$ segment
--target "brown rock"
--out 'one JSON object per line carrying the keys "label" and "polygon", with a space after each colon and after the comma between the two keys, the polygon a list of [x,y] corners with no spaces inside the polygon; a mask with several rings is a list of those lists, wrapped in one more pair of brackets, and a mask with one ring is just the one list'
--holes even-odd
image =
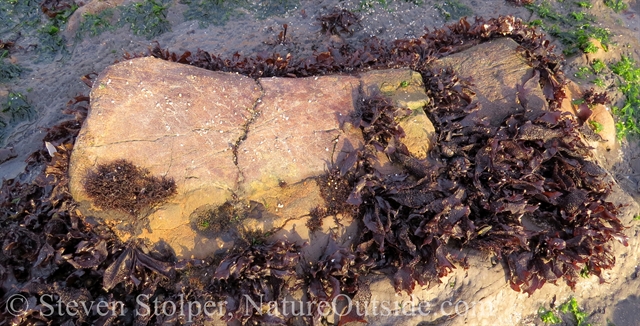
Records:
{"label": "brown rock", "polygon": [[360,78],[365,96],[371,96],[376,94],[380,94],[388,97],[399,107],[409,108],[413,110],[421,108],[429,102],[429,98],[426,94],[422,77],[419,73],[406,68],[404,69],[376,70],[363,73]]}
{"label": "brown rock", "polygon": [[70,40],[74,39],[82,22],[87,14],[95,15],[101,12],[110,8],[114,8],[121,5],[136,1],[134,0],[112,0],[108,1],[100,0],[91,0],[84,4],[80,4],[80,7],[69,17],[66,28],[62,32],[67,39]]}
{"label": "brown rock", "polygon": [[[260,114],[249,127],[246,139],[237,153],[238,166],[244,179],[242,187],[243,194],[250,196],[258,192],[268,191],[277,187],[280,182],[294,183],[304,179],[317,176],[328,170],[332,164],[341,158],[340,150],[345,146],[345,142],[351,142],[353,148],[358,147],[359,130],[353,130],[353,137],[349,137],[341,128],[354,110],[353,102],[358,95],[359,79],[348,76],[328,76],[291,79],[275,78],[260,79],[263,91],[263,95],[256,109]],[[353,128],[345,127],[345,131]]]}
{"label": "brown rock", "polygon": [[[610,111],[607,107],[601,104],[598,104],[590,108],[592,113],[586,123],[596,122],[601,126],[602,130],[598,133],[603,141],[591,140],[588,142],[594,149],[593,154],[599,159],[601,164],[607,166],[611,164],[605,164],[605,161],[611,161],[610,155],[606,155],[607,152],[617,147],[615,123]],[[579,107],[573,101],[583,98],[583,93],[579,85],[570,80],[565,87],[566,98],[562,101],[560,110],[575,116]]]}
{"label": "brown rock", "polygon": [[619,54],[615,52],[611,51],[606,47],[602,45],[600,41],[594,38],[589,38],[589,42],[593,44],[597,50],[595,53],[585,53],[587,60],[591,63],[595,60],[609,61],[610,60],[619,60],[620,58]]}
{"label": "brown rock", "polygon": [[433,125],[422,108],[413,109],[411,114],[399,121],[399,124],[406,134],[402,141],[412,155],[419,159],[425,159],[429,151],[433,146],[434,141],[435,129]]}
{"label": "brown rock", "polygon": [[566,97],[562,101],[560,110],[571,114],[575,116],[577,112],[577,106],[572,102],[582,97],[582,92],[579,86],[573,81],[569,81],[564,87]]}

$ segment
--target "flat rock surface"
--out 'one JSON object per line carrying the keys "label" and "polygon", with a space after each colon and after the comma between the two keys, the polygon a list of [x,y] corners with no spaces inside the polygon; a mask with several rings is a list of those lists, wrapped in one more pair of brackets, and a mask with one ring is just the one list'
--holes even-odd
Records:
{"label": "flat rock surface", "polygon": [[[92,103],[90,113],[77,140],[72,157],[70,171],[70,189],[75,199],[85,203],[90,200],[84,192],[82,183],[87,171],[102,163],[124,158],[136,165],[148,169],[152,175],[165,176],[175,179],[178,192],[168,204],[154,212],[154,218],[149,218],[149,230],[143,232],[151,241],[164,241],[170,244],[181,244],[174,249],[193,247],[208,241],[185,227],[184,211],[192,211],[204,203],[222,203],[230,198],[240,175],[234,163],[233,146],[244,134],[243,125],[248,123],[261,92],[259,86],[253,79],[238,75],[209,71],[183,65],[172,64],[165,61],[149,57],[120,63],[106,69],[97,80],[91,93]],[[125,221],[132,218],[115,212],[102,212],[95,210],[91,212],[107,219]],[[121,236],[126,239],[131,235],[125,231]]]}
{"label": "flat rock surface", "polygon": [[[280,182],[294,183],[306,178],[318,176],[319,172],[327,170],[337,158],[347,139],[342,128],[354,109],[353,103],[358,97],[359,79],[351,76],[327,76],[295,79],[284,79],[280,78],[260,79],[263,95],[256,109],[260,114],[249,127],[246,138],[237,154],[238,165],[244,178],[244,193],[249,195],[259,191],[267,191],[276,187]],[[350,138],[351,142],[358,141],[357,133]]]}

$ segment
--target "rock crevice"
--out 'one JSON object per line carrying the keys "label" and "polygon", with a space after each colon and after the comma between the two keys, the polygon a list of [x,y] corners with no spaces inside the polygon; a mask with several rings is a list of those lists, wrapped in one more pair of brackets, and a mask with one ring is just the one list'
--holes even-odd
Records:
{"label": "rock crevice", "polygon": [[[254,123],[259,116],[260,112],[257,108],[261,102],[264,95],[264,90],[261,84],[259,79],[256,79],[256,84],[260,90],[260,95],[253,104],[249,111],[251,115],[249,119],[242,125],[242,133],[240,136],[232,146],[233,154],[233,161],[236,166],[238,166],[238,157],[237,159],[238,150],[241,145],[246,139],[249,132],[250,125]],[[241,178],[238,182],[238,184],[242,182],[243,178],[242,174],[240,169],[238,167],[239,174]]]}

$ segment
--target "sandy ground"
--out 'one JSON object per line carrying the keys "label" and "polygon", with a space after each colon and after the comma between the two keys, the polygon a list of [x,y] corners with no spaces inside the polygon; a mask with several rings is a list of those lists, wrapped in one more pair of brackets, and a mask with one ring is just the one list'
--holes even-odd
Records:
{"label": "sandy ground", "polygon": [[[442,27],[448,21],[441,10],[443,1],[427,0],[418,5],[411,2],[387,0],[388,5],[381,5],[379,1],[349,0],[301,1],[296,7],[283,14],[277,14],[258,19],[249,12],[233,17],[224,25],[203,27],[197,20],[186,21],[183,14],[188,7],[176,0],[170,3],[167,16],[172,30],[151,39],[134,35],[127,25],[94,37],[88,35],[76,40],[74,29],[65,30],[67,54],[57,54],[55,58],[41,59],[36,49],[37,39],[18,30],[0,31],[0,40],[16,42],[9,58],[26,69],[19,78],[0,84],[0,98],[3,102],[8,92],[21,92],[37,113],[32,120],[13,126],[0,142],[0,148],[14,147],[17,157],[0,164],[0,178],[8,179],[14,177],[24,169],[26,157],[35,150],[43,147],[44,128],[50,127],[66,118],[61,112],[69,100],[80,94],[87,94],[89,90],[81,80],[81,76],[102,71],[105,67],[122,58],[125,53],[143,52],[157,41],[161,46],[176,52],[193,51],[199,48],[224,57],[229,57],[236,52],[246,55],[277,52],[303,56],[317,50],[322,52],[331,42],[358,45],[364,38],[375,37],[387,40],[419,37],[427,27],[431,29]],[[640,60],[640,1],[630,0],[628,9],[618,14],[607,8],[598,0],[591,0],[595,7],[589,11],[597,17],[598,24],[612,31],[612,50],[609,57],[615,58],[622,52]],[[619,183],[636,199],[640,198],[640,148],[636,139],[622,142],[621,149],[610,154],[616,162],[612,171]],[[513,5],[503,0],[460,0],[460,4],[467,6],[473,12],[469,16],[495,17],[499,15],[513,15],[528,21],[538,18],[527,9]],[[331,36],[322,33],[317,17],[329,13],[334,7],[352,10],[361,17],[360,25],[354,25],[353,35]],[[624,300],[613,293],[605,299],[623,311],[632,311],[640,308],[640,299],[631,292]],[[570,78],[584,62],[583,54],[567,60],[566,71]],[[558,10],[571,11],[572,1],[566,0],[562,2],[551,1]],[[288,25],[286,41],[283,45],[278,40],[278,34],[283,30],[283,23]],[[69,20],[78,22],[82,16],[77,12]],[[598,303],[591,303],[590,307],[597,307]],[[533,310],[522,314],[536,314]],[[631,318],[629,325],[638,320]],[[561,50],[562,45],[556,42]]]}

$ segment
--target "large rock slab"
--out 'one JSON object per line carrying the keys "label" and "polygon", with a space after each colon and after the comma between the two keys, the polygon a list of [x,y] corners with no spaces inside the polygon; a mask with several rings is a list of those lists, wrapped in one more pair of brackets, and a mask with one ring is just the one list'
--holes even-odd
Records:
{"label": "large rock slab", "polygon": [[[149,224],[143,230],[119,232],[122,239],[135,236],[166,244],[180,256],[204,257],[231,244],[229,238],[202,235],[191,227],[189,215],[206,205],[217,205],[237,197],[245,198],[255,208],[243,222],[243,227],[262,230],[282,227],[275,236],[301,242],[310,241],[311,245],[305,249],[310,256],[317,257],[330,232],[338,234],[343,244],[357,237],[357,224],[343,219],[340,226],[329,216],[320,230],[312,234],[306,226],[309,210],[322,201],[317,177],[342,155],[361,144],[361,135],[343,117],[354,109],[353,101],[360,89],[370,95],[379,92],[393,99],[398,106],[414,106],[412,114],[403,120],[405,131],[415,128],[416,150],[428,143],[422,153],[427,153],[433,135],[417,117],[426,117],[420,107],[428,100],[418,87],[410,94],[401,94],[420,82],[409,70],[365,73],[358,76],[334,76],[297,79],[252,79],[232,74],[214,73],[187,66],[146,58],[121,63],[109,68],[100,75],[92,91],[92,109],[74,149],[71,170],[71,190],[75,198],[83,202],[83,210],[102,217],[118,231],[118,225],[134,218],[89,208],[90,202],[83,193],[82,181],[87,171],[99,163],[124,157],[158,175],[174,177],[178,187],[178,194],[146,216]],[[624,304],[637,302],[639,249],[638,226],[631,221],[640,206],[614,183],[610,201],[620,206],[623,223],[630,226],[626,233],[630,240],[628,248],[614,242],[617,265],[605,273],[606,287],[593,277],[579,281],[575,292],[563,284],[545,286],[530,297],[512,290],[509,286],[501,263],[472,251],[465,252],[469,259],[470,269],[457,268],[433,287],[416,289],[412,296],[395,293],[390,277],[382,275],[368,275],[369,291],[356,297],[359,303],[369,304],[367,320],[376,325],[432,324],[445,325],[539,325],[539,317],[531,314],[541,306],[548,307],[554,296],[557,305],[574,295],[587,312],[599,308],[594,301],[610,292]],[[441,60],[435,66],[455,68],[464,77],[473,77],[481,112],[494,124],[510,114],[527,110],[530,114],[547,108],[533,70],[518,56],[512,40],[496,40]],[[623,320],[611,309],[590,315],[590,322],[619,321]],[[522,105],[514,105],[519,86],[534,96]],[[193,109],[215,107],[215,111]],[[294,160],[302,166],[288,166]]]}
{"label": "large rock slab", "polygon": [[[361,131],[350,124],[349,119],[361,89],[379,88],[386,72],[371,72],[379,76],[374,82],[358,76],[331,76],[294,79],[278,78],[253,79],[236,74],[215,72],[152,58],[142,58],[119,63],[108,68],[98,76],[91,93],[91,109],[75,145],[71,160],[70,175],[70,190],[84,212],[109,224],[124,241],[132,237],[144,238],[169,248],[179,256],[202,258],[232,246],[233,239],[228,232],[204,232],[213,221],[201,221],[208,211],[217,212],[223,203],[232,202],[237,208],[230,217],[239,229],[265,231],[275,228],[283,228],[287,238],[300,242],[308,241],[311,235],[304,226],[310,210],[324,203],[316,179],[351,151],[363,145]],[[177,194],[164,203],[137,217],[113,210],[103,211],[94,206],[84,190],[83,183],[88,172],[97,165],[125,158],[154,175],[172,178],[176,181]],[[416,110],[402,122],[406,126],[408,143],[419,155],[425,156],[433,135],[433,127],[418,104],[427,102],[423,86],[407,91],[409,84],[421,82],[421,77],[407,69],[391,70],[386,80],[399,84],[408,77],[413,78],[411,83],[403,83],[403,89],[384,91],[399,106],[407,106],[406,97],[414,99]],[[418,125],[432,126],[426,129]]]}

